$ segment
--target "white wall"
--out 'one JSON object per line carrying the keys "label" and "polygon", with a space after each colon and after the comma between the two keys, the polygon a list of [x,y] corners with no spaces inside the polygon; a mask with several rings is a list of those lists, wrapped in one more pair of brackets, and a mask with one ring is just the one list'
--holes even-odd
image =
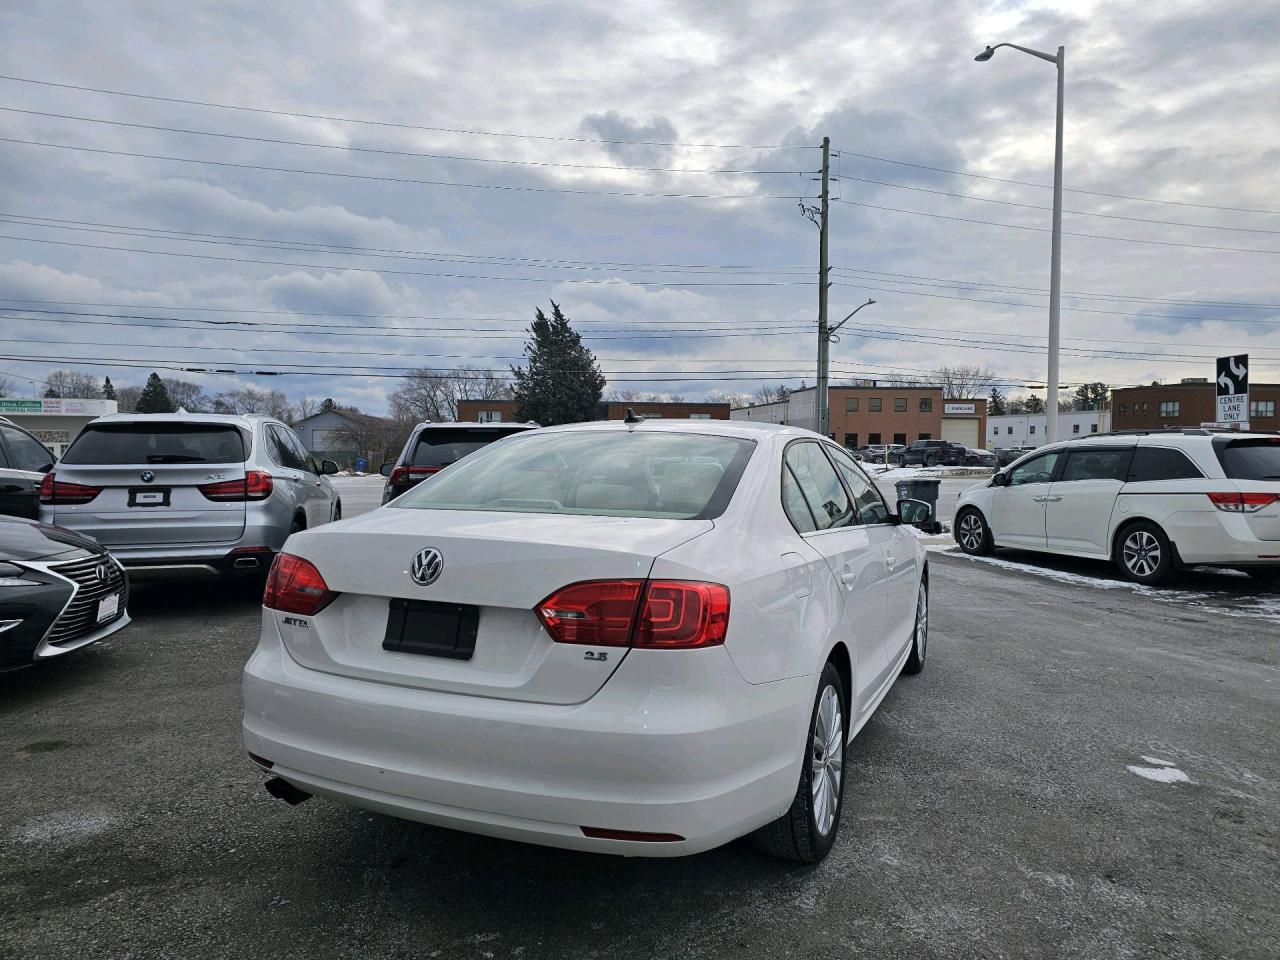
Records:
{"label": "white wall", "polygon": [[[1047,414],[1033,415],[1006,415],[989,417],[984,446],[989,449],[996,447],[1038,447],[1046,442]],[[1063,413],[1058,416],[1058,439],[1062,440],[1110,431],[1110,411],[1084,411],[1073,413]]]}

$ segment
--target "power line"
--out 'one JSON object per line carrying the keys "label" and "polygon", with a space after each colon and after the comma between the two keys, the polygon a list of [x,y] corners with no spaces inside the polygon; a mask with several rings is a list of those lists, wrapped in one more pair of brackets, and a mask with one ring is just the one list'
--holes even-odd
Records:
{"label": "power line", "polygon": [[[126,247],[0,234],[0,241],[4,239],[27,243],[34,243],[192,259],[313,269],[351,271],[395,275],[404,275],[451,279],[524,282],[600,284],[619,282],[612,278],[594,279],[546,277],[510,277],[415,271],[369,266],[355,266],[340,264],[313,264],[297,262],[220,256],[216,255]],[[684,287],[705,286],[810,286],[814,281],[664,281],[630,280],[626,283],[642,286]]]}
{"label": "power line", "polygon": [[[1148,224],[1253,233],[1280,235],[1280,230],[1260,228],[1241,227],[1146,218],[1067,209],[1062,212],[1068,214]],[[864,183],[952,198],[976,201],[1026,209],[1050,211],[1054,208],[1049,206],[1010,201],[968,194],[951,192],[916,186],[845,175],[843,179]]]}
{"label": "power line", "polygon": [[635,198],[729,200],[806,200],[804,195],[720,194],[673,193],[545,187],[518,185],[484,184],[320,170],[274,166],[208,159],[179,157],[4,137],[0,137],[1,142],[88,153],[222,167],[356,180],[514,192]]}
{"label": "power line", "polygon": [[517,265],[548,269],[701,274],[720,272],[738,275],[807,275],[812,271],[791,266],[772,269],[765,266],[659,265],[602,261],[581,261],[426,251],[401,250],[311,241],[239,236],[64,219],[37,217],[0,211],[0,221],[23,226],[133,237],[252,248],[321,253],[339,256],[364,256],[385,259],[410,259],[438,262],[502,266]]}
{"label": "power line", "polygon": [[178,127],[163,126],[72,115],[0,106],[0,111],[36,116],[147,130],[276,145],[284,145],[413,158],[586,170],[737,175],[801,175],[812,172],[803,170],[646,167],[640,166],[574,163],[481,157],[345,145],[243,135]]}
{"label": "power line", "polygon": [[0,80],[152,101],[288,117],[464,135],[547,141],[623,145],[670,146],[715,149],[818,149],[813,145],[791,144],[754,145],[590,138],[516,133],[454,128],[306,113],[301,112],[153,95],[82,85],[45,81],[10,75],[0,75]]}
{"label": "power line", "polygon": [[[914,162],[840,150],[839,155],[958,176],[1043,189],[1052,189],[1051,185],[1034,182],[961,171]],[[1153,198],[1064,187],[1067,192],[1113,199],[1196,208],[1269,215],[1280,215],[1280,211]]]}
{"label": "power line", "polygon": [[[1280,250],[1231,247],[1113,236],[1067,231],[1062,231],[1063,235],[1085,238],[1172,247],[1256,254],[1280,254]],[[834,197],[834,202],[873,209],[961,222],[1046,233],[1051,232],[1050,228],[1026,225],[1003,223],[886,206]]]}

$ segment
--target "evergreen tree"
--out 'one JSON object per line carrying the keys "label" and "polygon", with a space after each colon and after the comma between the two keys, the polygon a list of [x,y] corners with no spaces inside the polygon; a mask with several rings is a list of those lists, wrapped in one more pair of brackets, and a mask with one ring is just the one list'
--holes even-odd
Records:
{"label": "evergreen tree", "polygon": [[1007,411],[1007,406],[1005,397],[998,388],[993,387],[988,399],[988,416],[997,416],[1004,415]]}
{"label": "evergreen tree", "polygon": [[174,406],[166,386],[158,375],[153,372],[148,378],[138,399],[135,413],[169,413],[174,412]]}
{"label": "evergreen tree", "polygon": [[513,395],[519,403],[517,419],[531,420],[545,426],[596,419],[603,389],[606,381],[597,364],[593,353],[582,345],[581,338],[553,300],[550,319],[537,307],[524,349],[528,366],[511,368],[515,381]]}
{"label": "evergreen tree", "polygon": [[46,389],[43,395],[44,398],[60,398],[61,394],[59,392],[54,386],[50,385]]}
{"label": "evergreen tree", "polygon": [[336,404],[332,398],[325,398],[320,405],[320,412],[328,412],[336,409]]}
{"label": "evergreen tree", "polygon": [[108,400],[117,400],[117,396],[111,380],[109,376],[104,378],[102,389],[102,398]]}
{"label": "evergreen tree", "polygon": [[1045,402],[1037,396],[1033,395],[1029,395],[1026,399],[1024,405],[1025,412],[1029,414],[1039,414],[1045,412]]}

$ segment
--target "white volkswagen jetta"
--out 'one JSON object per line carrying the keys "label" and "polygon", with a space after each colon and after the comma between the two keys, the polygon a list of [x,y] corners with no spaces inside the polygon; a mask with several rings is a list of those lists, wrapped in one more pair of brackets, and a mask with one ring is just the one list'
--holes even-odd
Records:
{"label": "white volkswagen jetta", "polygon": [[294,804],[315,794],[385,813],[473,832],[563,847],[629,855],[678,856],[708,849],[753,831],[762,849],[809,862],[826,856],[837,833],[846,781],[845,749],[903,670],[917,673],[925,662],[928,616],[926,555],[903,519],[928,520],[928,507],[910,500],[891,510],[857,464],[840,448],[805,430],[756,424],[660,421],[597,423],[537,430],[498,441],[375,512],[293,535],[273,567],[265,593],[261,640],[244,673],[244,740],[252,758],[275,774],[267,789]]}

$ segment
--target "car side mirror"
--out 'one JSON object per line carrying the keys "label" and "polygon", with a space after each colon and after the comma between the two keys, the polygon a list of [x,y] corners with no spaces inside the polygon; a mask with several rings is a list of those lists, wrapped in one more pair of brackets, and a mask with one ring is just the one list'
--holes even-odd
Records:
{"label": "car side mirror", "polygon": [[340,468],[337,462],[329,459],[322,459],[320,466],[320,472],[324,475],[334,475],[338,473]]}
{"label": "car side mirror", "polygon": [[390,476],[395,466],[394,462],[385,462],[379,467],[379,473],[386,478]]}
{"label": "car side mirror", "polygon": [[1009,476],[1008,472],[1002,471],[994,474],[991,482],[993,486],[1001,487],[1009,485]]}
{"label": "car side mirror", "polygon": [[902,523],[922,528],[930,526],[933,516],[933,508],[928,502],[912,499],[900,499],[897,504],[898,519]]}

